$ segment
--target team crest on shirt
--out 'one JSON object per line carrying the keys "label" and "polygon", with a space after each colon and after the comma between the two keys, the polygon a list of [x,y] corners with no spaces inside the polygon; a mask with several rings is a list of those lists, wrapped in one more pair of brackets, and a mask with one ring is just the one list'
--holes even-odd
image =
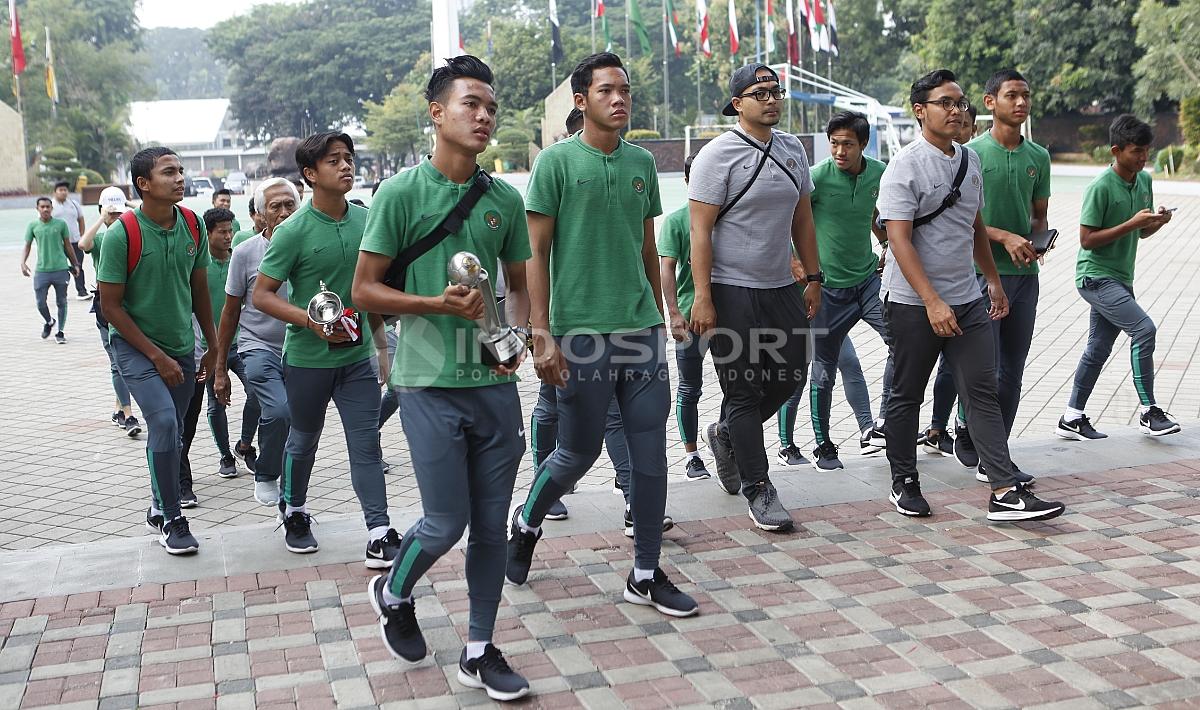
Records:
{"label": "team crest on shirt", "polygon": [[498,230],[502,225],[502,220],[500,214],[493,210],[489,210],[484,215],[484,220],[488,227],[493,230]]}
{"label": "team crest on shirt", "polygon": [[645,189],[645,182],[643,178],[639,177],[635,177],[632,182],[632,186],[636,193],[640,194],[644,193]]}
{"label": "team crest on shirt", "polygon": [[186,252],[189,257],[195,256],[197,249],[196,245],[193,240],[189,242],[186,248]]}
{"label": "team crest on shirt", "polygon": [[982,184],[981,183],[979,175],[978,176],[977,174],[972,176],[972,180],[974,187],[978,187]]}
{"label": "team crest on shirt", "polygon": [[1030,166],[1027,170],[1027,174],[1031,179],[1035,179],[1037,175],[1037,171],[1034,166]]}
{"label": "team crest on shirt", "polygon": [[786,165],[788,169],[795,169],[797,164],[794,158],[787,158]]}
{"label": "team crest on shirt", "polygon": [[879,188],[877,187],[873,187],[871,193],[872,198],[878,198],[879,194]]}

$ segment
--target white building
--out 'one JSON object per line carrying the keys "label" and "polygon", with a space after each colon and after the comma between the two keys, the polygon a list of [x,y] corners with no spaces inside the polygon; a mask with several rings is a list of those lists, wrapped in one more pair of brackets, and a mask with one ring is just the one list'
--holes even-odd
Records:
{"label": "white building", "polygon": [[139,147],[158,145],[170,147],[178,153],[186,171],[192,175],[213,174],[222,177],[230,171],[238,170],[243,171],[265,162],[267,147],[247,139],[239,130],[231,112],[229,98],[133,102],[131,106],[129,131]]}

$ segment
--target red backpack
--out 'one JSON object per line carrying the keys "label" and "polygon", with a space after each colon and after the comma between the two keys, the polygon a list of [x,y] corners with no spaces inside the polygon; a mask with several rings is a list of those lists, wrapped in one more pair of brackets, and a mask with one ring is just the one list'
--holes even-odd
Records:
{"label": "red backpack", "polygon": [[[142,235],[140,225],[133,210],[129,210],[121,214],[119,219],[126,232],[128,249],[127,254],[127,277],[133,272],[140,260],[142,248]],[[195,213],[182,205],[176,205],[188,227],[197,250],[201,249],[201,240],[199,222]]]}

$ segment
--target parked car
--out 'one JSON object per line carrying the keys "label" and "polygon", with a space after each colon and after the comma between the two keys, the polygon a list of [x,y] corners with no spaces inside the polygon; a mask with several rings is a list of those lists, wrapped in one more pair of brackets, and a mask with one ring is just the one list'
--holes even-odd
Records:
{"label": "parked car", "polygon": [[210,197],[215,192],[216,188],[212,181],[207,177],[195,177],[191,179],[193,187],[197,196],[206,196]]}
{"label": "parked car", "polygon": [[224,183],[224,187],[235,194],[244,194],[248,185],[249,180],[244,172],[235,171],[229,173],[225,179]]}

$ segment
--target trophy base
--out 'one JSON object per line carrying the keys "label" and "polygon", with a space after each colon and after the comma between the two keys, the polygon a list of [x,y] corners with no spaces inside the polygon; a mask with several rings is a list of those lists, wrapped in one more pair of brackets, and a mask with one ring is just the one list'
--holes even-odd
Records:
{"label": "trophy base", "polygon": [[486,339],[480,332],[481,360],[487,367],[512,366],[517,361],[525,348],[525,341],[514,330],[509,329],[499,334],[495,339]]}

